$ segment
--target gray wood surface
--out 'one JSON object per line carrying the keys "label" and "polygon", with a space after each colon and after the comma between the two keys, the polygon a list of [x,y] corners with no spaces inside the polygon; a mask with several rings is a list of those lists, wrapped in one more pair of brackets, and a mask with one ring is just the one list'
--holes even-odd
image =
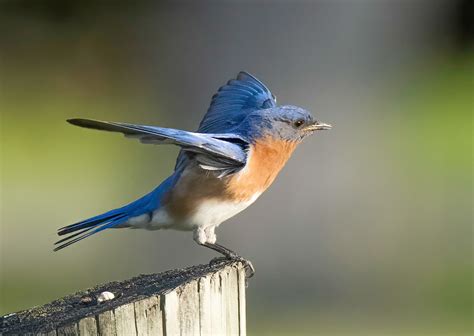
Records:
{"label": "gray wood surface", "polygon": [[137,331],[137,336],[158,335],[163,335],[163,320],[162,318],[163,312],[160,305],[160,297],[155,296],[151,296],[151,297],[135,302],[135,319]]}
{"label": "gray wood surface", "polygon": [[[245,272],[243,263],[223,260],[209,265],[199,265],[180,270],[174,270],[158,274],[144,275],[125,281],[106,284],[57,300],[43,306],[3,316],[0,320],[0,335],[43,335],[60,336],[64,335],[97,336],[132,336],[217,335],[246,335],[245,304]],[[103,291],[109,291],[115,295],[114,299],[99,303],[97,299]]]}

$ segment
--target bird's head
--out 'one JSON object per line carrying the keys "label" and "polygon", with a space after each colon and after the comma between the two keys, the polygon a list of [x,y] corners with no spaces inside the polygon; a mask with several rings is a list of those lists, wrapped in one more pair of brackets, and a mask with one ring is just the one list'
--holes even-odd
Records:
{"label": "bird's head", "polygon": [[252,133],[261,136],[269,136],[281,140],[295,142],[299,142],[308,136],[319,130],[326,130],[331,129],[332,126],[318,121],[306,110],[299,107],[287,105],[288,106],[280,106],[258,111],[249,116],[249,124],[251,124]]}

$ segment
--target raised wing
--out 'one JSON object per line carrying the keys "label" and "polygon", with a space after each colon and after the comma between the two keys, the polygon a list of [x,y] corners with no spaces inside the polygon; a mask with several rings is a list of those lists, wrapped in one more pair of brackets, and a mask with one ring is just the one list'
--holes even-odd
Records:
{"label": "raised wing", "polygon": [[231,132],[246,116],[250,112],[260,109],[264,109],[276,106],[276,98],[264,84],[255,77],[246,72],[240,72],[236,79],[229,80],[226,85],[222,86],[212,98],[210,106],[199,127],[198,132],[205,133],[224,133]]}
{"label": "raised wing", "polygon": [[180,146],[185,152],[192,153],[196,159],[204,169],[213,170],[227,170],[238,169],[245,165],[246,159],[246,148],[248,144],[241,136],[232,134],[198,133],[168,128],[132,124],[115,122],[110,122],[86,119],[71,119],[67,122],[77,126],[93,129],[123,133],[127,137],[138,138],[142,143],[151,144],[172,144]]}

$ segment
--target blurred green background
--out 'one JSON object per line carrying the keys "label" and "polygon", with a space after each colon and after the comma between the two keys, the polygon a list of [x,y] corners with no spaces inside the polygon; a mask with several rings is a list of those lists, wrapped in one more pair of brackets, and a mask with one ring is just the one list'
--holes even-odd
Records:
{"label": "blurred green background", "polygon": [[175,2],[129,1],[4,1],[0,3],[1,219],[1,282],[0,315],[24,309],[96,284],[203,262],[216,255],[194,244],[190,234],[169,231],[111,230],[57,253],[51,252],[57,228],[127,203],[153,189],[173,168],[177,148],[145,146],[115,135],[79,129],[65,123],[66,118],[81,117],[196,129],[215,90],[242,69],[253,73],[269,86],[281,103],[303,106],[335,128],[307,140],[297,151],[270,190],[245,212],[223,224],[218,231],[219,241],[251,259],[258,270],[248,289],[248,329],[250,335],[466,335],[473,333],[472,250],[472,122],[474,82],[473,7],[471,1],[227,1]]}

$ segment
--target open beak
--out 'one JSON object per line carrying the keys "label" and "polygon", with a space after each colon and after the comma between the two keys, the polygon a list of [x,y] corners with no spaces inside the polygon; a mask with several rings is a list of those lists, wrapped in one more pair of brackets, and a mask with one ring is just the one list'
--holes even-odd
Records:
{"label": "open beak", "polygon": [[310,132],[320,130],[328,130],[332,128],[333,127],[329,124],[327,124],[319,122],[315,122],[314,124],[308,126],[303,130]]}

